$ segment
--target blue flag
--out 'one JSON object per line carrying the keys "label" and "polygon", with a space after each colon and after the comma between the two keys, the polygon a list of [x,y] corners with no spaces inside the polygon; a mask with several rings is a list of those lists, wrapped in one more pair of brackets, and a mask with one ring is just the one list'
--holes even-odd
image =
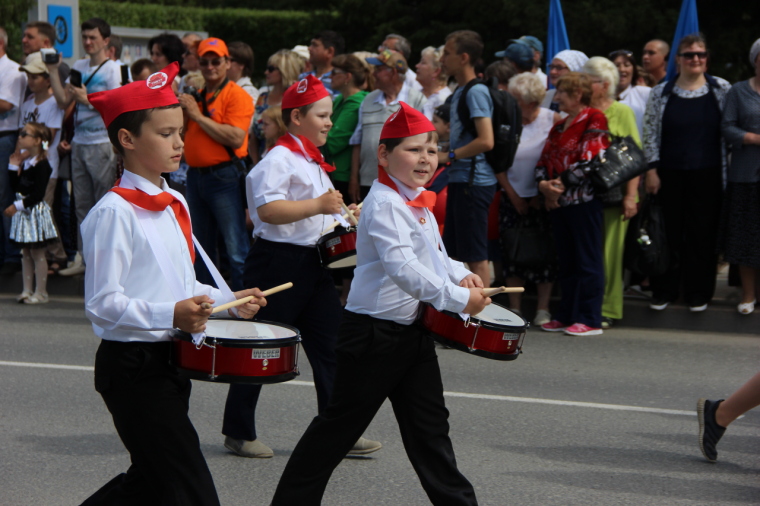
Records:
{"label": "blue flag", "polygon": [[699,32],[699,27],[696,0],[683,0],[681,8],[678,22],[669,58],[667,70],[666,80],[672,80],[677,73],[675,57],[678,51],[678,45],[681,39],[686,36],[694,33]]}
{"label": "blue flag", "polygon": [[[549,73],[549,65],[556,54],[564,50],[570,49],[570,46],[561,5],[560,0],[550,0],[549,19],[547,41],[547,48],[545,53],[547,69],[546,70],[547,76]],[[549,89],[554,88],[549,82]]]}

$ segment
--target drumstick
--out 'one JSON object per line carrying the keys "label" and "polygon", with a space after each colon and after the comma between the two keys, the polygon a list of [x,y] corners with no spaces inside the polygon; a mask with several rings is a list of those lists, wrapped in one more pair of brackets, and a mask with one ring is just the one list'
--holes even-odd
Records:
{"label": "drumstick", "polygon": [[[348,209],[348,208],[343,201],[341,205],[341,207],[344,212],[344,213],[348,215],[348,220],[353,223],[354,226],[358,225],[358,221],[354,216],[352,211]],[[334,193],[334,189],[330,188],[328,189],[329,193]]]}
{"label": "drumstick", "polygon": [[[330,225],[322,231],[321,235],[323,235],[340,225],[340,221],[335,221]],[[356,209],[354,210],[349,210],[352,216],[355,211],[361,209],[363,205],[363,201],[362,203],[358,204]],[[349,214],[345,214],[341,217],[348,220]]]}
{"label": "drumstick", "polygon": [[[228,309],[233,308],[251,301],[256,297],[253,296],[247,296],[236,300],[216,307],[212,310],[212,314]],[[293,287],[293,282],[289,282],[275,287],[273,287],[261,293],[265,297]]]}
{"label": "drumstick", "polygon": [[483,290],[484,295],[488,297],[501,293],[522,293],[525,289],[522,287],[507,287],[501,286],[503,287],[488,288]]}

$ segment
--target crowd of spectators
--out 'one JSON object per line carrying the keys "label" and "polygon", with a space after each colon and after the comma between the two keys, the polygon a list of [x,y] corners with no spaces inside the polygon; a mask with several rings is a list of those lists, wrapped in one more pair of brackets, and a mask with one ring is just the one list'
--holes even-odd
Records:
{"label": "crowd of spectators", "polygon": [[[644,197],[654,199],[662,207],[669,253],[667,271],[637,280],[652,290],[651,309],[663,310],[681,297],[692,312],[704,311],[714,296],[719,260],[737,265],[742,289],[739,314],[754,312],[760,250],[760,39],[749,50],[755,76],[733,85],[709,73],[709,48],[702,34],[688,35],[675,48],[678,74],[667,81],[666,66],[671,48],[662,39],[645,42],[641,54],[624,49],[593,57],[572,49],[548,56],[540,39],[527,35],[509,41],[504,51],[483,55],[483,42],[475,31],[461,30],[416,54],[405,36],[390,33],[371,51],[348,52],[342,35],[327,29],[267,57],[262,83],[254,83],[254,48],[244,42],[162,33],[148,41],[149,58],[121,64],[122,43],[105,20],[94,18],[82,23],[82,42],[87,57],[69,66],[44,60],[39,50],[52,47],[56,31],[46,22],[28,23],[23,38],[24,62],[12,62],[6,54],[7,36],[0,28],[0,209],[15,201],[6,171],[10,155],[17,151],[18,130],[31,121],[46,123],[53,136],[49,159],[53,171],[45,198],[53,211],[61,240],[47,246],[51,271],[70,276],[84,272],[78,226],[98,199],[112,186],[120,171],[101,119],[86,100],[89,93],[114,88],[129,80],[143,80],[175,61],[182,70],[174,85],[186,116],[185,153],[180,171],[166,176],[172,186],[185,192],[198,239],[238,290],[251,237],[242,181],[285,132],[280,105],[285,89],[310,74],[321,80],[333,97],[332,128],[323,152],[336,169],[330,176],[347,203],[361,203],[377,174],[377,148],[382,124],[405,102],[434,121],[441,140],[438,171],[430,186],[445,199],[445,218],[441,219],[445,248],[488,282],[492,261],[494,281],[512,286],[536,285],[538,304],[532,322],[546,330],[578,335],[597,335],[623,317],[626,235]],[[646,173],[603,195],[594,190],[587,166],[608,147],[612,136],[631,137],[644,151],[650,167]],[[505,173],[494,172],[485,155],[495,146],[491,120],[494,108],[488,84],[513,96],[522,114],[522,133],[513,164]],[[530,265],[513,259],[513,243],[529,231],[554,245]],[[10,221],[5,217],[0,228],[0,274],[19,271],[20,254],[8,240]],[[555,283],[560,287],[560,300],[552,316],[549,300]],[[520,294],[512,294],[509,306],[518,313],[522,311]],[[209,281],[208,273],[198,272],[199,279]],[[495,240],[488,229],[500,229]]]}

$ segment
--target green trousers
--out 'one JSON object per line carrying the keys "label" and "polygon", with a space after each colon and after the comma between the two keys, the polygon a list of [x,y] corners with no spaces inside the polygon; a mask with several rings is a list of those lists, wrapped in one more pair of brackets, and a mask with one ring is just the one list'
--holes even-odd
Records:
{"label": "green trousers", "polygon": [[623,260],[625,239],[629,221],[623,221],[622,210],[620,206],[604,208],[603,216],[604,220],[604,258],[605,286],[602,313],[603,318],[622,319],[623,315],[623,293],[624,289],[623,270]]}

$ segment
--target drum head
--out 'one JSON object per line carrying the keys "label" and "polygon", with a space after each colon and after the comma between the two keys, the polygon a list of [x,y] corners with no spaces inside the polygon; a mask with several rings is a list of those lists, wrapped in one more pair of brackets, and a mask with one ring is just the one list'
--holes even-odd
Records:
{"label": "drum head", "polygon": [[327,269],[331,269],[352,268],[356,267],[357,259],[356,253],[349,256],[333,262],[327,265]]}
{"label": "drum head", "polygon": [[[228,318],[211,318],[206,325],[206,343],[211,344],[217,344],[228,347],[263,348],[275,348],[293,344],[300,342],[300,332],[294,327],[280,323],[265,321],[256,321]],[[192,341],[192,335],[178,330],[173,333],[174,337],[186,341]]]}
{"label": "drum head", "polygon": [[504,328],[515,329],[523,329],[527,327],[527,322],[522,318],[506,308],[496,303],[492,303],[485,307],[483,311],[474,316],[473,318],[479,320],[483,326],[499,330]]}

